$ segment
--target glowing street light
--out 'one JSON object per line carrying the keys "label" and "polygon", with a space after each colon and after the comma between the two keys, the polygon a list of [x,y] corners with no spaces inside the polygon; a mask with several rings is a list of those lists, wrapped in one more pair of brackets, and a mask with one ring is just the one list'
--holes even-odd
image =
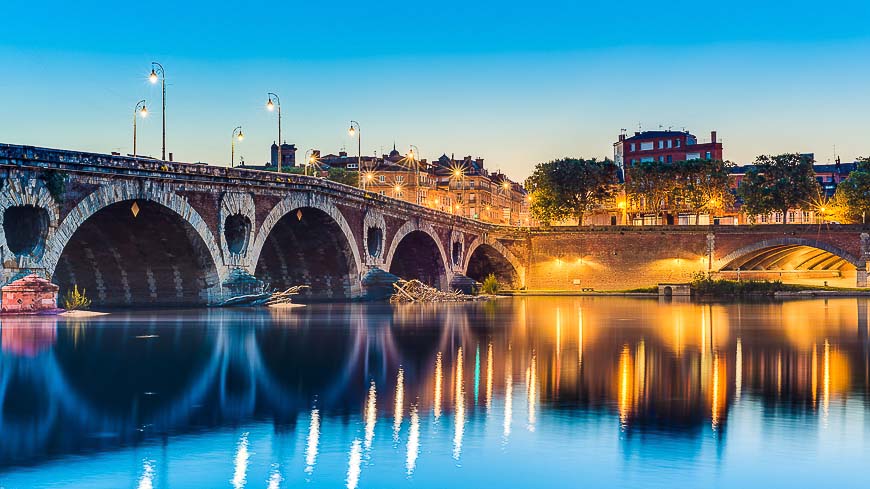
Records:
{"label": "glowing street light", "polygon": [[143,99],[137,103],[134,109],[133,118],[133,156],[136,157],[137,155],[137,116],[147,117],[148,113],[146,105],[146,101]]}
{"label": "glowing street light", "polygon": [[314,149],[307,150],[305,155],[306,159],[304,171],[304,175],[308,175],[308,169],[311,165],[311,167],[316,166],[317,160]]}
{"label": "glowing street light", "polygon": [[358,166],[357,170],[358,176],[358,186],[365,190],[365,181],[362,177],[363,171],[361,156],[361,130],[360,125],[357,121],[351,120],[349,130],[348,128],[348,133],[351,138],[356,137],[358,141]]}
{"label": "glowing street light", "polygon": [[420,172],[419,163],[420,155],[419,148],[415,145],[410,145],[409,154],[408,152],[407,159],[411,161],[414,167],[415,189],[415,203],[420,203],[419,186]]}
{"label": "glowing street light", "polygon": [[166,121],[165,117],[166,99],[166,87],[165,72],[162,64],[156,62],[152,62],[152,69],[148,79],[152,84],[156,84],[159,79],[161,81],[162,89],[162,148],[161,159],[165,161],[166,159]]}
{"label": "glowing street light", "polygon": [[244,135],[242,131],[242,126],[238,126],[232,131],[231,144],[231,167],[235,166],[234,165],[234,147],[237,140],[240,142],[244,139]]}
{"label": "glowing street light", "polygon": [[278,153],[277,172],[281,174],[282,168],[282,147],[283,143],[281,133],[281,108],[280,99],[277,94],[268,91],[267,96],[268,100],[266,106],[267,110],[271,112],[275,110],[277,105],[278,138]]}

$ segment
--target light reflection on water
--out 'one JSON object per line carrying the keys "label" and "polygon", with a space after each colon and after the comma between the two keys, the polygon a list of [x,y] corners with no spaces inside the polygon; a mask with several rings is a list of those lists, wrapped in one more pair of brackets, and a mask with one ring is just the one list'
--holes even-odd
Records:
{"label": "light reflection on water", "polygon": [[524,298],[477,304],[391,307],[386,305],[316,305],[290,310],[219,310],[119,313],[84,321],[50,317],[2,319],[0,367],[0,487],[19,487],[349,487],[539,486],[574,487],[580,483],[591,486],[699,487],[772,484],[779,487],[858,486],[870,449],[867,443],[868,344],[866,299],[807,300],[778,303],[697,304],[621,298]]}

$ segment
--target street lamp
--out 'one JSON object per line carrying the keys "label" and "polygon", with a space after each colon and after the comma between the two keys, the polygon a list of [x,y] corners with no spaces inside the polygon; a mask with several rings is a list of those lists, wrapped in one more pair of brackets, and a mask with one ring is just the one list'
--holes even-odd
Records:
{"label": "street lamp", "polygon": [[238,126],[233,130],[231,140],[231,167],[235,166],[234,165],[234,147],[237,139],[240,143],[244,139],[244,135],[242,131],[242,127]]}
{"label": "street lamp", "polygon": [[316,164],[317,160],[314,149],[307,150],[305,155],[306,159],[304,171],[304,175],[308,176],[307,175],[309,166],[313,166]]}
{"label": "street lamp", "polygon": [[[453,168],[451,177],[459,180],[460,188],[459,186],[460,194],[460,202],[464,204],[464,175],[465,177],[464,169],[464,165],[460,166],[456,166]],[[458,211],[460,207],[458,203],[456,207]]]}
{"label": "street lamp", "polygon": [[361,162],[361,130],[360,125],[357,121],[351,120],[350,125],[348,132],[351,137],[356,137],[358,141],[358,186],[365,190],[365,181],[362,177],[363,170]]}
{"label": "street lamp", "polygon": [[133,156],[136,157],[137,155],[137,116],[140,115],[143,117],[147,117],[148,113],[146,105],[144,99],[137,103],[134,109],[133,118]]}
{"label": "street lamp", "polygon": [[152,62],[152,69],[148,80],[153,84],[157,84],[158,78],[161,82],[162,88],[162,148],[161,159],[165,161],[166,159],[166,121],[165,117],[166,99],[166,87],[165,72],[162,64],[156,62]]}
{"label": "street lamp", "polygon": [[277,172],[281,174],[282,168],[282,147],[283,143],[281,137],[281,108],[280,99],[277,94],[271,92],[267,93],[268,100],[266,106],[267,110],[274,111],[277,105],[278,136],[278,153]]}
{"label": "street lamp", "polygon": [[416,145],[410,145],[409,154],[408,152],[407,158],[412,162],[414,166],[415,190],[415,200],[419,205],[420,201],[419,184],[420,183],[419,178],[420,178],[419,165],[420,154],[419,149]]}

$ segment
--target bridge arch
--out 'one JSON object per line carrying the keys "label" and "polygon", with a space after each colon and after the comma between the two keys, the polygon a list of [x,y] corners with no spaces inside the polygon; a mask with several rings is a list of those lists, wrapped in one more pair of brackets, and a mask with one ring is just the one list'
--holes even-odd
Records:
{"label": "bridge arch", "polygon": [[415,278],[443,290],[447,288],[450,278],[449,261],[442,242],[431,224],[417,222],[417,220],[412,220],[407,222],[397,230],[392,239],[385,261],[391,273],[405,279]]}
{"label": "bridge arch", "polygon": [[866,265],[852,254],[838,247],[820,240],[794,237],[785,237],[763,240],[740,248],[715,261],[713,269],[726,278],[736,278],[737,274],[746,279],[776,279],[785,282],[817,284],[827,283],[833,285],[854,287],[858,270],[866,270]]}
{"label": "bridge arch", "polygon": [[163,185],[140,186],[131,182],[103,186],[84,198],[64,219],[47,241],[42,264],[63,293],[74,285],[86,288],[95,304],[111,306],[150,305],[183,305],[206,304],[219,293],[223,270],[218,246],[206,223],[185,199]]}
{"label": "bridge arch", "polygon": [[520,260],[503,245],[496,240],[478,236],[468,247],[463,266],[464,273],[468,277],[481,282],[491,273],[495,274],[499,283],[513,287],[521,287],[525,285],[525,269]]}
{"label": "bridge arch", "polygon": [[250,250],[251,261],[256,276],[276,288],[308,284],[311,288],[302,296],[309,299],[350,298],[358,296],[361,290],[360,273],[363,267],[358,244],[348,223],[336,206],[326,196],[293,194],[281,201],[272,209],[261,224]]}

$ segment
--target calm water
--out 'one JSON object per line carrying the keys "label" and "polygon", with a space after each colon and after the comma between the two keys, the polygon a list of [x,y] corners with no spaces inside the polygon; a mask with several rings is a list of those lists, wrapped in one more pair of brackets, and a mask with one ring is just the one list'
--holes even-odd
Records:
{"label": "calm water", "polygon": [[868,391],[868,302],[864,299],[808,300],[779,303],[699,304],[616,298],[527,298],[480,304],[393,307],[385,305],[317,305],[285,310],[217,310],[126,313],[75,321],[54,318],[2,319],[2,362],[0,366],[0,485],[4,488],[59,487],[117,488],[442,487],[825,487],[862,486],[870,450]]}

